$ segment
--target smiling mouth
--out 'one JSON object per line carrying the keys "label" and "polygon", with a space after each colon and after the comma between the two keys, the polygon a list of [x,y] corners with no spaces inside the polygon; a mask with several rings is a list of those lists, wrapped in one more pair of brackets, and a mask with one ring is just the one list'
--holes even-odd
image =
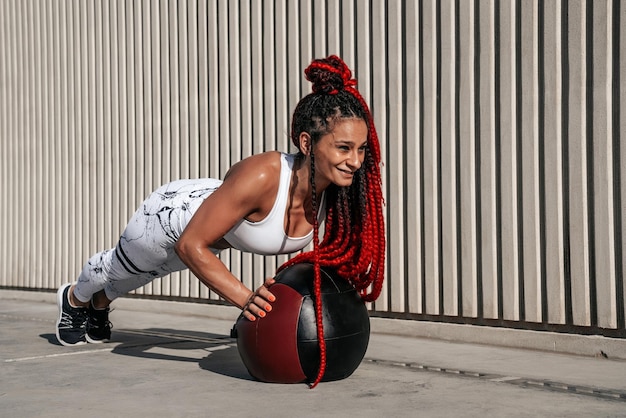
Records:
{"label": "smiling mouth", "polygon": [[346,176],[352,177],[354,176],[354,172],[349,170],[337,169]]}

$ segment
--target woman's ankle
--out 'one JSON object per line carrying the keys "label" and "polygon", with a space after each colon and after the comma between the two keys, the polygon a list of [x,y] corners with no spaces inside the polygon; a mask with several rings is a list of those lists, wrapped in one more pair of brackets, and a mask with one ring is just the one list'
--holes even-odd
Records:
{"label": "woman's ankle", "polygon": [[89,303],[90,302],[83,302],[78,299],[74,294],[74,286],[72,285],[69,290],[68,295],[69,293],[69,302],[72,307],[88,307]]}
{"label": "woman's ankle", "polygon": [[91,306],[95,309],[97,310],[101,310],[105,309],[110,305],[111,301],[106,296],[104,292],[105,291],[100,291],[92,296],[91,302]]}

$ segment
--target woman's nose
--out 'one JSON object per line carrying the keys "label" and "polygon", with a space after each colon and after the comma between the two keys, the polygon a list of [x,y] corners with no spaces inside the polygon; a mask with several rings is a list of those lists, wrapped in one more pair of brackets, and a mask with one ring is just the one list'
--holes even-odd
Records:
{"label": "woman's nose", "polygon": [[358,150],[351,152],[348,161],[349,166],[355,170],[359,169],[361,167],[363,159],[362,158],[360,153]]}

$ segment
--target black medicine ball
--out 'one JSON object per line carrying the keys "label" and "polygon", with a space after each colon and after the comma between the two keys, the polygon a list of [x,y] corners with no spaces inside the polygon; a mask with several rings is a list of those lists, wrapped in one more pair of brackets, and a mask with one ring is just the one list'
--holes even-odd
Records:
{"label": "black medicine ball", "polygon": [[[294,383],[315,381],[319,369],[320,357],[314,302],[314,266],[307,263],[294,265],[278,273],[270,290],[277,298],[267,316],[252,322],[241,316],[235,326],[238,349],[242,360],[251,375],[261,381],[277,383]],[[323,309],[323,323],[327,362],[323,381],[339,380],[350,376],[361,363],[368,346],[370,330],[369,317],[366,306],[353,286],[329,270],[322,268],[321,296]]]}

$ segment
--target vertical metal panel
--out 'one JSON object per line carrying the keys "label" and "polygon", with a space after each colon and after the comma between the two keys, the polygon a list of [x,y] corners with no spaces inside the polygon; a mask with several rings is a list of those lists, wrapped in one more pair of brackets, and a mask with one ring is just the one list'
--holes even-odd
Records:
{"label": "vertical metal panel", "polygon": [[129,178],[129,172],[135,169],[129,161],[128,134],[131,127],[129,123],[129,110],[128,83],[129,75],[127,70],[128,62],[127,56],[128,40],[125,20],[126,16],[125,4],[124,0],[116,0],[112,6],[112,17],[115,21],[114,25],[116,37],[116,41],[111,51],[112,55],[116,55],[117,68],[113,71],[117,73],[117,84],[115,88],[118,100],[118,107],[116,111],[118,118],[117,134],[118,138],[118,156],[119,160],[118,187],[119,192],[116,198],[119,210],[119,218],[116,233],[120,235],[135,208],[131,206],[133,201],[130,197],[128,189],[125,183]]}
{"label": "vertical metal panel", "polygon": [[[101,133],[102,137],[99,155],[103,162],[102,167],[102,182],[99,184],[103,193],[100,194],[100,205],[104,209],[102,215],[105,221],[100,223],[103,227],[103,234],[102,238],[103,246],[112,247],[117,236],[113,239],[114,227],[113,191],[115,187],[112,180],[112,172],[116,170],[117,162],[117,158],[114,159],[112,153],[112,144],[114,140],[111,129],[112,125],[112,117],[111,100],[112,96],[111,87],[111,79],[110,28],[110,17],[109,8],[110,2],[104,1],[101,5],[101,31],[100,62],[99,66],[101,70],[101,103],[102,109],[101,113],[102,117]],[[61,22],[61,27],[66,27],[65,22]]]}
{"label": "vertical metal panel", "polygon": [[[353,69],[361,92],[371,106],[381,140],[388,235],[387,282],[381,298],[369,307],[377,311],[419,318],[463,317],[466,322],[502,321],[588,327],[594,332],[615,330],[623,336],[626,313],[624,275],[626,219],[626,148],[620,143],[625,131],[626,8],[617,0],[497,1],[303,0],[299,1],[197,0],[33,1],[0,0],[0,170],[6,204],[1,223],[2,286],[52,289],[78,275],[86,259],[94,252],[113,246],[127,220],[154,187],[174,179],[199,176],[222,177],[235,161],[266,150],[294,151],[289,138],[290,115],[299,99],[311,90],[302,73],[312,58],[339,53]],[[220,257],[247,286],[256,287],[290,256],[264,257],[225,250]],[[136,290],[139,294],[219,299],[185,270]]]}
{"label": "vertical metal panel", "polygon": [[421,38],[420,30],[421,12],[418,2],[407,2],[405,10],[405,25],[403,29],[406,34],[405,61],[405,74],[403,78],[403,98],[406,102],[404,113],[404,131],[390,141],[405,141],[404,149],[406,165],[403,183],[405,188],[405,225],[401,230],[406,250],[403,262],[406,269],[404,277],[405,297],[405,303],[408,312],[417,313],[422,313],[422,295],[424,290],[422,286],[423,265],[421,261],[422,247],[422,208],[421,204],[422,188],[419,179],[423,167],[420,150],[422,122],[423,111],[419,102],[423,92],[420,84],[421,74],[420,70]]}
{"label": "vertical metal panel", "polygon": [[[241,116],[240,107],[240,61],[238,53],[240,46],[239,28],[238,26],[239,14],[238,5],[234,2],[229,4],[226,12],[227,16],[222,15],[220,19],[224,24],[223,33],[225,34],[224,41],[220,43],[220,50],[224,50],[226,55],[222,58],[222,62],[226,63],[227,70],[223,75],[225,81],[224,85],[228,86],[223,97],[224,103],[224,108],[229,110],[226,114],[228,117],[228,127],[225,133],[229,140],[223,142],[228,143],[228,151],[223,149],[220,153],[225,154],[230,153],[230,157],[224,166],[225,170],[242,158],[241,149],[241,144],[242,140],[241,136],[240,121]],[[241,253],[237,251],[229,251],[228,264],[231,270],[237,277],[241,277]]]}
{"label": "vertical metal panel", "polygon": [[[4,88],[6,92],[5,99],[5,114],[7,119],[4,123],[7,143],[3,150],[3,165],[7,169],[3,181],[7,182],[5,187],[7,199],[15,201],[18,182],[12,179],[16,178],[15,167],[16,159],[14,154],[15,150],[15,123],[16,93],[15,89],[17,85],[16,78],[17,72],[15,66],[16,61],[14,53],[18,39],[15,30],[16,20],[14,10],[14,2],[8,0],[4,5],[6,29],[5,34],[5,46],[3,47],[5,63],[5,81]],[[5,247],[4,254],[7,266],[6,275],[7,285],[18,285],[19,281],[18,273],[19,273],[14,241],[17,230],[15,219],[15,208],[11,208],[10,215],[6,217],[6,231],[4,243]]]}
{"label": "vertical metal panel", "polygon": [[[16,138],[18,142],[16,152],[17,169],[16,172],[19,180],[19,189],[16,190],[16,203],[22,208],[26,208],[26,195],[25,191],[27,187],[25,183],[26,177],[26,168],[28,164],[26,160],[25,145],[28,133],[28,127],[25,121],[28,103],[26,95],[24,94],[27,90],[27,83],[25,79],[25,75],[27,70],[27,65],[25,61],[26,55],[26,48],[21,47],[28,42],[26,38],[27,34],[26,25],[20,24],[16,26],[16,35],[21,40],[19,48],[16,49],[15,55],[16,59],[17,77],[17,83],[19,95],[17,102],[17,115]],[[14,237],[17,250],[16,259],[19,264],[18,274],[22,277],[19,278],[20,285],[25,285],[28,275],[28,263],[26,263],[26,238],[29,234],[23,234],[19,233],[21,230],[28,231],[27,222],[25,216],[26,210],[21,210],[16,215],[17,224],[19,228],[18,235]],[[25,5],[22,1],[15,4],[16,16],[23,17],[25,13]],[[59,206],[63,200],[60,199],[55,202]],[[54,251],[58,254],[58,246]],[[56,244],[62,244],[57,239]],[[61,267],[59,262],[58,267]]]}
{"label": "vertical metal panel", "polygon": [[[253,154],[253,144],[257,136],[252,123],[253,106],[252,99],[252,69],[251,64],[253,32],[251,26],[251,6],[249,2],[241,1],[239,13],[241,17],[239,24],[241,32],[240,41],[241,93],[241,115],[240,113],[241,157],[248,156]],[[244,284],[250,288],[253,288],[254,269],[253,254],[245,253],[241,255],[239,272],[240,278]]]}
{"label": "vertical metal panel", "polygon": [[440,260],[442,278],[440,290],[443,302],[443,315],[458,316],[458,256],[457,235],[458,229],[457,216],[458,212],[457,201],[457,140],[456,71],[455,3],[451,0],[437,2],[437,19],[438,27],[437,31],[440,35],[438,42],[438,60],[440,64],[438,72],[438,95],[440,99],[438,126],[438,136],[439,158],[441,163],[439,175],[441,179],[439,193],[441,216],[439,228],[442,237]]}
{"label": "vertical metal panel", "polygon": [[[79,259],[75,251],[75,242],[80,242],[79,229],[77,222],[79,210],[79,206],[73,203],[72,196],[76,196],[83,191],[77,188],[78,180],[81,176],[78,153],[81,142],[78,135],[78,130],[81,118],[68,115],[78,115],[79,93],[77,79],[79,64],[78,55],[80,50],[78,46],[78,37],[75,30],[77,20],[74,19],[74,13],[78,5],[71,3],[66,5],[65,22],[67,35],[66,39],[67,57],[67,77],[68,97],[67,102],[68,124],[68,148],[66,156],[69,163],[64,164],[68,167],[68,181],[67,194],[68,198],[67,215],[67,222],[68,238],[64,248],[68,265],[64,270],[75,277],[80,270],[83,260]],[[37,190],[34,182],[32,190]]]}
{"label": "vertical metal panel", "polygon": [[[33,5],[26,1],[23,6],[28,22],[25,35],[27,43],[25,53],[25,86],[24,93],[28,103],[24,110],[31,120],[27,124],[24,141],[25,148],[24,161],[25,170],[24,175],[24,193],[25,199],[24,206],[26,235],[24,251],[27,265],[26,271],[27,277],[37,276],[37,262],[31,262],[27,261],[35,259],[37,242],[37,227],[35,206],[30,202],[37,202],[38,198],[36,194],[37,160],[37,109],[35,97],[34,52],[35,48],[34,41],[35,34]],[[66,241],[64,248],[66,254],[72,253],[70,247]],[[67,236],[69,241],[73,229],[70,225]],[[66,259],[64,267],[68,267],[71,256]],[[74,210],[70,205],[68,212]],[[71,188],[71,178],[70,176],[69,184]]]}
{"label": "vertical metal panel", "polygon": [[327,25],[325,29],[325,36],[327,37],[326,44],[326,51],[324,52],[320,51],[315,54],[319,56],[334,54],[341,55],[341,40],[343,33],[340,20],[342,16],[340,10],[341,4],[341,0],[326,0],[325,20]]}
{"label": "vertical metal panel", "polygon": [[436,315],[441,313],[440,293],[440,242],[441,238],[439,229],[440,217],[438,198],[439,184],[439,178],[438,174],[440,162],[438,152],[438,90],[437,29],[437,10],[435,1],[424,1],[422,8],[422,17],[423,51],[421,63],[422,73],[423,100],[421,104],[423,108],[423,126],[420,140],[422,148],[422,163],[423,169],[421,181],[423,185],[422,210],[424,228],[422,238],[423,242],[421,260],[424,265],[423,272],[423,288],[422,301],[424,313]]}
{"label": "vertical metal panel", "polygon": [[[380,132],[382,138],[387,138],[384,148],[385,152],[383,158],[388,161],[390,156],[396,156],[394,166],[385,166],[388,187],[387,202],[387,225],[388,231],[402,231],[406,224],[406,214],[405,168],[413,163],[403,151],[404,145],[413,138],[402,138],[402,117],[387,118],[386,133]],[[387,115],[402,115],[406,94],[403,81],[404,59],[402,36],[405,30],[402,20],[404,11],[401,3],[387,4],[387,10],[379,6],[374,13],[386,16],[388,21],[398,23],[386,26],[387,52],[387,67],[386,110]],[[401,278],[406,276],[406,265],[405,238],[401,235],[400,239],[388,238],[388,276]],[[406,309],[407,288],[404,280],[388,281],[388,288],[390,303],[388,307],[380,306],[376,303],[377,308],[383,308],[387,310],[402,311]],[[384,128],[378,125],[378,129]]]}
{"label": "vertical metal panel", "polygon": [[[188,9],[189,5],[187,0],[177,2],[178,33],[179,51],[176,63],[179,67],[179,96],[178,96],[180,115],[180,159],[181,163],[179,176],[182,178],[188,178],[192,175],[191,171],[192,167],[190,151],[190,126],[191,122],[190,117],[190,106],[191,104],[189,88],[189,63],[190,55],[188,37],[189,26],[187,18]],[[179,289],[178,295],[185,297],[190,297],[190,277],[188,271],[178,272],[175,276]],[[151,186],[148,190],[152,190]]]}
{"label": "vertical metal panel", "polygon": [[[199,60],[198,45],[198,7],[197,0],[189,0],[187,7],[187,12],[186,16],[189,34],[188,37],[188,45],[189,55],[188,70],[189,74],[188,79],[189,109],[188,121],[189,127],[189,177],[195,178],[200,177],[200,141],[202,140],[199,136],[199,115],[198,64]],[[190,297],[200,297],[200,282],[188,272],[185,272],[184,277],[188,284],[189,294]]]}
{"label": "vertical metal panel", "polygon": [[[143,33],[142,29],[143,11],[142,2],[138,1],[134,2],[128,1],[127,6],[127,22],[128,48],[127,53],[129,69],[129,80],[128,96],[130,100],[129,118],[129,138],[128,147],[130,155],[129,162],[131,166],[129,170],[129,179],[128,183],[130,195],[135,205],[142,201],[144,194],[145,163],[144,156],[144,119],[144,77],[143,58],[145,53],[143,49]],[[145,288],[137,289],[137,293],[143,293]],[[94,211],[91,215],[93,218]]]}
{"label": "vertical metal panel", "polygon": [[[222,174],[220,170],[220,150],[222,139],[220,135],[219,113],[219,100],[220,86],[218,81],[219,77],[218,35],[219,31],[218,20],[218,7],[217,2],[208,2],[208,10],[207,25],[210,31],[208,39],[209,81],[209,124],[210,128],[209,139],[210,146],[209,151],[209,176],[216,178],[220,178]],[[210,297],[217,300],[217,295],[210,291]]]}
{"label": "vertical metal panel", "polygon": [[[181,79],[179,63],[181,59],[180,42],[179,15],[178,2],[168,0],[166,5],[159,10],[167,15],[167,34],[162,37],[167,40],[167,55],[163,55],[163,61],[167,63],[169,87],[169,96],[167,106],[169,106],[169,139],[167,153],[164,149],[163,164],[169,166],[169,178],[163,178],[164,182],[181,178],[184,163],[181,143],[185,140],[182,125],[184,116],[181,112]],[[181,290],[181,274],[177,272],[162,281],[163,293],[179,295]]]}
{"label": "vertical metal panel", "polygon": [[[380,41],[386,38],[388,27],[385,17],[384,0],[372,0],[369,6],[369,22],[373,35],[370,47],[369,61],[366,68],[360,68],[359,78],[373,80],[377,78],[387,80],[388,78],[385,60],[388,52],[386,43]],[[388,83],[370,83],[369,97],[365,96],[374,115],[375,124],[380,137],[381,154],[384,160],[388,154],[387,147],[388,126],[389,120],[384,116],[388,105],[387,95]],[[383,287],[379,298],[373,308],[385,311],[389,310],[389,287],[394,283],[388,282]],[[391,246],[387,245],[387,272],[394,267],[394,260],[389,250]],[[389,196],[388,185],[386,181],[382,188],[383,196]],[[388,225],[390,221],[388,211],[384,216]]]}
{"label": "vertical metal panel", "polygon": [[341,33],[340,31],[338,37],[341,47],[339,53],[347,61],[345,62],[355,63],[356,47],[357,40],[356,36],[355,7],[355,0],[344,0],[340,2],[341,8],[339,14],[342,18],[340,23],[341,27]]}
{"label": "vertical metal panel", "polygon": [[612,114],[611,73],[612,43],[611,0],[593,1],[591,19],[594,29],[591,33],[592,37],[592,68],[591,81],[593,90],[592,99],[592,144],[590,144],[591,162],[590,167],[592,171],[589,185],[592,189],[593,207],[593,217],[590,221],[594,232],[593,240],[594,248],[594,269],[596,301],[604,301],[597,305],[597,318],[591,318],[596,319],[599,326],[609,328],[616,327],[616,306],[615,245],[613,203],[613,158],[611,118]]}
{"label": "vertical metal panel", "polygon": [[[9,158],[9,154],[11,147],[9,139],[10,132],[9,123],[11,119],[9,103],[12,101],[12,93],[10,90],[11,81],[10,76],[12,72],[10,68],[10,41],[12,37],[10,30],[9,7],[9,3],[5,1],[0,3],[0,134],[2,137],[0,143],[0,171],[2,178],[0,181],[5,195],[9,198],[11,189]],[[11,284],[10,275],[13,270],[10,261],[10,248],[9,244],[10,230],[10,223],[9,216],[3,216],[0,220],[0,224],[2,228],[6,233],[1,235],[0,242],[0,255],[5,261],[0,269],[0,283],[4,286]]]}
{"label": "vertical metal panel", "polygon": [[[276,122],[275,142],[272,148],[283,151],[290,151],[290,142],[288,131],[290,124],[290,116],[288,88],[290,75],[288,71],[286,59],[288,51],[287,38],[288,40],[287,25],[287,4],[288,0],[275,1],[274,13],[275,17],[274,27],[275,45],[275,55],[277,63],[274,76],[276,81],[276,85],[274,93],[274,110]],[[284,255],[276,256],[276,266],[281,265],[288,260],[288,256]],[[264,279],[273,275],[273,271],[265,273]]]}
{"label": "vertical metal panel", "polygon": [[[163,167],[168,164],[161,164],[163,157],[162,147],[164,126],[163,107],[164,100],[161,96],[162,92],[162,65],[163,59],[161,55],[162,29],[160,25],[161,20],[160,5],[156,2],[145,3],[144,22],[149,21],[149,26],[143,31],[149,38],[146,49],[151,59],[145,79],[146,90],[151,96],[146,104],[146,120],[151,121],[151,132],[148,136],[150,145],[145,147],[145,151],[148,155],[152,165],[152,169],[145,169],[152,174],[146,178],[146,188],[154,189],[161,184],[163,177]],[[156,295],[162,294],[163,280],[158,278],[146,286],[146,291]]]}
{"label": "vertical metal panel", "polygon": [[[52,141],[50,152],[52,158],[49,168],[49,178],[56,180],[48,185],[50,195],[49,208],[53,225],[49,241],[52,245],[49,250],[54,260],[49,271],[56,277],[60,277],[63,273],[61,269],[62,255],[59,250],[61,246],[60,238],[63,225],[59,207],[62,203],[60,188],[61,180],[59,163],[61,156],[59,150],[64,138],[61,138],[61,126],[60,101],[61,97],[59,84],[60,78],[60,58],[58,8],[53,2],[48,15],[50,20],[49,35],[50,41],[48,45],[49,61],[49,102],[51,106],[50,118],[50,132]],[[17,215],[19,227],[23,227],[19,221],[21,210]],[[18,129],[17,138],[21,144],[22,140]],[[21,234],[18,233],[17,243]],[[21,203],[19,207],[25,207]]]}
{"label": "vertical metal panel", "polygon": [[[80,272],[85,261],[90,251],[90,245],[89,240],[84,238],[88,236],[87,228],[85,224],[88,220],[86,216],[88,209],[88,201],[84,192],[87,188],[88,182],[87,175],[88,169],[87,146],[88,129],[87,125],[89,113],[87,106],[87,99],[88,91],[87,87],[86,44],[86,26],[87,22],[86,5],[82,3],[77,3],[74,8],[72,19],[75,30],[75,40],[74,45],[76,72],[75,71],[76,110],[75,117],[77,145],[76,161],[77,167],[76,189],[73,193],[72,198],[75,203],[77,216],[74,221],[77,226],[76,236],[75,247],[75,263],[73,267],[76,274]],[[42,134],[42,147],[45,147],[46,139]],[[42,191],[47,187],[42,179]],[[43,90],[43,85],[40,85],[39,90]],[[44,236],[47,229],[44,227]]]}
{"label": "vertical metal panel", "polygon": [[520,311],[519,290],[520,278],[519,271],[520,257],[518,204],[520,193],[518,189],[518,165],[520,165],[518,147],[518,96],[521,86],[518,86],[517,32],[519,24],[516,18],[516,4],[512,2],[500,2],[500,9],[496,11],[498,18],[495,29],[499,31],[499,43],[496,47],[498,56],[497,78],[499,107],[497,111],[499,115],[497,138],[499,148],[497,177],[499,181],[498,192],[500,196],[499,209],[500,224],[499,239],[501,270],[499,279],[501,288],[499,295],[501,299],[499,317],[509,320],[518,320]]}
{"label": "vertical metal panel", "polygon": [[481,302],[478,307],[479,315],[492,319],[498,317],[498,230],[496,169],[498,162],[496,151],[496,101],[495,90],[496,84],[495,59],[496,54],[495,45],[496,32],[495,21],[495,2],[476,0],[475,4],[478,9],[475,13],[479,29],[478,38],[479,57],[477,62],[478,70],[476,75],[477,91],[479,105],[477,110],[479,138],[475,138],[478,147],[477,156],[480,166],[480,186],[477,203],[478,207],[480,227],[477,231],[480,237],[479,243],[480,257],[477,274],[481,291],[477,295]]}
{"label": "vertical metal panel", "polygon": [[459,282],[461,298],[460,303],[460,315],[470,317],[478,317],[478,282],[477,273],[478,253],[477,248],[479,244],[477,240],[477,199],[476,134],[476,124],[477,118],[475,80],[478,74],[475,74],[476,44],[475,34],[476,12],[474,2],[457,2],[459,7],[457,11],[457,27],[459,43],[456,49],[460,51],[460,62],[457,62],[458,94],[459,100],[457,105],[459,123],[457,127],[457,138],[459,157],[459,163],[457,175],[459,179],[458,186],[460,195],[458,221],[460,231],[457,235],[461,241],[457,245],[460,249]]}
{"label": "vertical metal panel", "polygon": [[540,19],[539,35],[544,35],[540,41],[540,87],[544,93],[540,97],[540,115],[542,119],[539,135],[540,141],[543,145],[540,157],[541,198],[540,217],[542,225],[543,237],[541,241],[543,251],[540,257],[545,266],[542,270],[540,288],[542,297],[536,304],[542,308],[542,317],[553,323],[565,323],[564,251],[563,198],[563,164],[562,151],[563,147],[562,124],[562,81],[563,76],[562,61],[562,38],[561,1],[544,3],[544,10],[539,10],[540,16],[546,16]]}
{"label": "vertical metal panel", "polygon": [[539,112],[539,87],[538,14],[538,2],[521,2],[519,16],[521,37],[518,48],[523,58],[518,64],[518,75],[521,79],[520,90],[520,106],[517,110],[519,127],[521,134],[518,144],[519,174],[518,181],[521,186],[517,204],[521,211],[521,233],[522,240],[520,248],[521,265],[520,286],[523,302],[520,302],[520,317],[535,322],[541,322],[541,263],[540,252],[541,248],[540,237],[540,178],[539,167],[540,163]]}
{"label": "vertical metal panel", "polygon": [[[263,25],[263,16],[260,4],[256,4],[256,2],[251,2],[250,19],[250,48],[251,50],[249,63],[251,76],[250,83],[250,115],[248,116],[252,127],[250,134],[246,139],[249,141],[248,152],[255,154],[266,150],[263,139],[264,135],[264,121],[263,112],[254,111],[257,109],[262,109],[265,91],[263,87],[264,85],[264,75],[262,69],[263,55],[263,36],[260,36]],[[248,274],[242,274],[241,278],[249,288],[257,288],[267,276],[265,274],[264,258],[257,255],[248,256],[251,260],[252,265],[245,270]]]}
{"label": "vertical metal panel", "polygon": [[571,281],[571,292],[573,323],[580,325],[591,325],[591,304],[590,273],[588,207],[589,198],[586,183],[588,178],[586,141],[587,137],[587,121],[586,106],[588,93],[587,88],[587,70],[585,52],[587,48],[586,28],[588,18],[584,1],[575,1],[568,4],[569,57],[568,66],[569,71],[568,108],[569,115],[568,122],[568,159],[567,163],[569,175],[568,196],[567,202],[569,209],[570,226],[569,231],[569,253]]}

